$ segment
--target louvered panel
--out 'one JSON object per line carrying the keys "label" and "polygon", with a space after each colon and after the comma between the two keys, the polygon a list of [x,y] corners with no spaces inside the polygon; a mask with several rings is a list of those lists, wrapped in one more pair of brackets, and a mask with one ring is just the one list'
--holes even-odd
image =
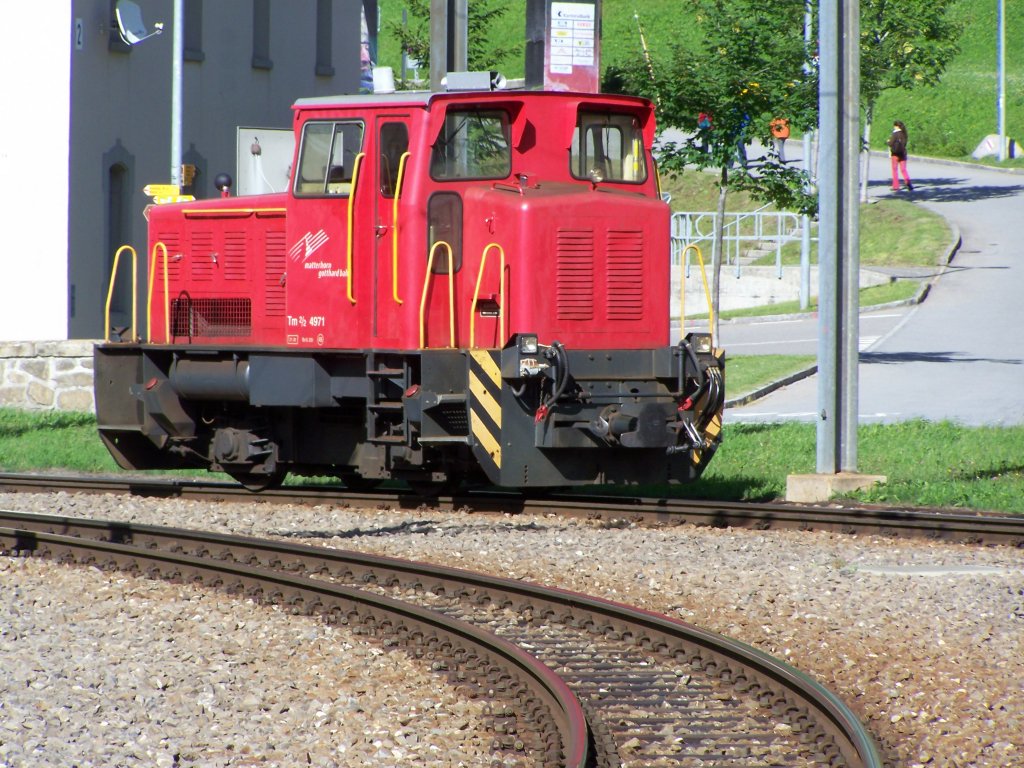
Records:
{"label": "louvered panel", "polygon": [[643,318],[644,305],[643,234],[642,230],[614,230],[607,233],[606,296],[606,311],[608,320],[634,320]]}
{"label": "louvered panel", "polygon": [[285,276],[286,262],[285,231],[267,231],[265,237],[264,300],[265,304],[264,314],[268,317],[281,317],[285,316],[286,294]]}
{"label": "louvered panel", "polygon": [[594,316],[593,296],[594,274],[594,235],[591,229],[560,229],[557,234],[556,247],[556,303],[558,319],[569,320],[591,320]]}
{"label": "louvered panel", "polygon": [[[167,233],[157,233],[156,242],[162,242],[167,249],[167,267],[168,283],[175,284],[181,279],[181,266],[183,261],[180,236],[178,232],[169,232]],[[163,272],[163,255],[161,250],[157,248],[157,259],[155,265],[155,274],[158,281],[162,280]]]}
{"label": "louvered panel", "polygon": [[247,280],[247,260],[246,256],[247,234],[243,231],[230,231],[225,234],[225,240],[222,269],[224,278],[228,280]]}
{"label": "louvered panel", "polygon": [[213,233],[209,231],[194,231],[191,235],[190,251],[187,257],[190,269],[190,276],[193,281],[200,281],[204,282],[212,280],[214,265]]}

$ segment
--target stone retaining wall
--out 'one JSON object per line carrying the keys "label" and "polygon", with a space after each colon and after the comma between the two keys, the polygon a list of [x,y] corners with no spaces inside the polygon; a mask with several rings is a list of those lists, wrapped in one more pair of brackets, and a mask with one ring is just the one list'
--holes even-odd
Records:
{"label": "stone retaining wall", "polygon": [[37,411],[56,410],[94,412],[93,377],[93,340],[72,340],[67,341],[0,342],[0,407],[12,407]]}

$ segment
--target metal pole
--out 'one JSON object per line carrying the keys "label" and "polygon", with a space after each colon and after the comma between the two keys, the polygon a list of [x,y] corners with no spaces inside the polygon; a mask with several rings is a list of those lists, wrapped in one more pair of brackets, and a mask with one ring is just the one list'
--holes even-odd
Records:
{"label": "metal pole", "polygon": [[1007,158],[1007,142],[1005,120],[1006,80],[1005,71],[1005,0],[998,0],[997,7],[997,46],[998,52],[997,56],[998,80],[997,116],[999,139],[999,160],[1003,163]]}
{"label": "metal pole", "polygon": [[449,0],[448,15],[448,71],[458,72],[468,70],[468,0]]}
{"label": "metal pole", "polygon": [[172,69],[171,141],[171,156],[170,160],[171,168],[171,184],[180,186],[181,180],[182,134],[182,75],[184,46],[183,11],[184,0],[174,0],[173,12]]}
{"label": "metal pole", "polygon": [[442,90],[441,80],[445,77],[448,58],[447,52],[448,8],[448,0],[431,0],[430,7],[430,35],[431,43],[430,66],[430,85],[431,91],[437,92]]}
{"label": "metal pole", "polygon": [[843,32],[841,44],[844,138],[841,150],[843,156],[842,203],[844,234],[841,264],[844,294],[843,301],[842,352],[840,358],[841,391],[839,400],[841,412],[840,444],[841,458],[840,469],[844,472],[857,472],[858,446],[857,437],[859,409],[858,387],[859,373],[859,224],[860,198],[859,190],[860,154],[860,59],[859,0],[847,0],[843,5]]}
{"label": "metal pole", "polygon": [[546,0],[527,0],[526,7],[526,21],[525,70],[526,88],[531,89],[539,89],[543,87],[545,78],[544,71],[546,18]]}
{"label": "metal pole", "polygon": [[859,3],[855,0],[841,0],[820,5],[820,38],[819,133],[820,141],[819,218],[819,303],[817,472],[822,474],[856,470],[857,385],[859,257],[858,142],[859,110]]}
{"label": "metal pole", "polygon": [[[801,219],[801,249],[800,272],[800,292],[799,297],[801,310],[805,310],[809,307],[810,299],[810,247],[811,239],[810,234],[811,218],[805,213]],[[811,144],[811,130],[805,130],[803,134],[803,168],[809,179],[812,177]],[[811,6],[808,2],[805,6],[804,33],[805,45],[808,52],[810,51],[812,18]],[[804,71],[809,72],[810,68],[809,64],[804,64]]]}
{"label": "metal pole", "polygon": [[[408,53],[405,47],[403,45],[401,57],[401,81],[404,85],[407,79],[408,63]],[[408,29],[407,9],[403,7],[402,14],[402,28],[404,32]]]}

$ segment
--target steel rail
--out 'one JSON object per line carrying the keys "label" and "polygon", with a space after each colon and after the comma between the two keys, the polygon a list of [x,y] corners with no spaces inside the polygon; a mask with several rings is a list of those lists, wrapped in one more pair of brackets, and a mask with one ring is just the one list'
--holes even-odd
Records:
{"label": "steel rail", "polygon": [[843,505],[809,506],[784,503],[760,503],[694,500],[674,498],[640,498],[591,495],[529,497],[509,492],[480,492],[426,499],[414,493],[389,491],[357,493],[333,486],[289,486],[256,495],[233,483],[139,477],[0,473],[0,491],[21,492],[61,490],[98,493],[129,493],[138,496],[200,498],[211,500],[259,499],[271,503],[323,503],[329,500],[372,508],[384,505],[401,509],[416,509],[427,503],[440,509],[471,509],[475,512],[553,514],[603,520],[611,524],[630,523],[773,529],[819,530],[983,544],[1006,545],[1024,549],[1024,516],[891,507]]}
{"label": "steel rail", "polygon": [[408,581],[436,584],[431,590],[471,590],[481,594],[502,595],[502,600],[525,601],[535,612],[556,620],[572,615],[571,621],[614,628],[621,634],[633,637],[638,645],[666,654],[679,654],[680,643],[695,651],[702,664],[735,676],[735,666],[743,668],[739,675],[782,701],[795,719],[802,716],[805,707],[813,721],[831,737],[849,767],[877,768],[884,764],[872,737],[848,707],[836,695],[794,667],[748,645],[682,621],[615,602],[567,590],[481,574],[460,569],[355,552],[223,534],[128,523],[0,511],[0,524],[93,537],[131,544],[148,553],[151,547],[186,546],[204,555],[225,557],[227,551],[238,550],[234,558],[253,552],[265,567],[274,567],[285,560],[300,561],[307,570],[344,570],[367,581],[385,581],[402,576]]}
{"label": "steel rail", "polygon": [[[242,592],[259,600],[291,607],[296,612],[325,615],[329,619],[358,618],[361,609],[392,617],[394,628],[402,628],[408,634],[433,635],[460,647],[471,647],[481,659],[501,662],[524,687],[540,700],[555,723],[561,740],[559,765],[586,768],[590,763],[589,731],[581,703],[561,678],[538,659],[516,645],[469,624],[406,602],[324,581],[286,574],[281,571],[206,557],[198,557],[167,550],[132,546],[121,540],[125,526],[108,523],[109,541],[81,536],[86,530],[95,533],[103,527],[65,518],[62,526],[55,517],[41,523],[79,531],[79,535],[66,535],[31,529],[29,515],[24,515],[22,528],[0,526],[0,551],[88,563],[102,560],[104,564],[149,575],[156,571],[166,578],[187,582],[197,580],[214,587],[222,587],[233,593]],[[183,531],[166,528],[167,535],[179,541]],[[156,528],[150,527],[148,543],[160,537]],[[239,538],[212,536],[206,542],[212,547],[222,538]],[[3,514],[4,523],[19,516]]]}

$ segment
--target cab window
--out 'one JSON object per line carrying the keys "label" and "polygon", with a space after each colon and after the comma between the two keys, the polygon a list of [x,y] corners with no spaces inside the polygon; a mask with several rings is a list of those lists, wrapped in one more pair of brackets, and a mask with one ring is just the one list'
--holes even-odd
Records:
{"label": "cab window", "polygon": [[511,173],[511,153],[510,126],[508,114],[500,110],[452,109],[447,112],[443,128],[432,150],[431,175],[435,180],[474,179],[504,179]]}
{"label": "cab window", "polygon": [[642,132],[637,118],[631,115],[589,112],[580,113],[570,150],[571,173],[576,178],[600,181],[639,183],[646,181],[647,171]]}
{"label": "cab window", "polygon": [[408,148],[408,129],[404,123],[397,122],[381,125],[379,142],[380,148],[379,167],[380,193],[383,198],[394,198],[398,186],[401,160]]}
{"label": "cab window", "polygon": [[306,123],[303,128],[297,173],[295,175],[294,192],[296,196],[346,196],[350,193],[355,160],[362,148],[364,127],[360,121],[319,121]]}

